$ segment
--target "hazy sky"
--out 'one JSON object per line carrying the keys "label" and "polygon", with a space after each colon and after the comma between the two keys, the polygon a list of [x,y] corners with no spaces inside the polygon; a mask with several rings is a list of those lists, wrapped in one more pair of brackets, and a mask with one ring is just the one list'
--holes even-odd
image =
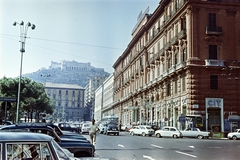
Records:
{"label": "hazy sky", "polygon": [[13,26],[14,21],[21,22],[22,20],[26,24],[30,22],[36,25],[35,31],[28,28],[26,43],[26,51],[23,56],[22,74],[31,73],[43,68],[49,68],[51,61],[60,62],[64,60],[83,62],[90,62],[92,66],[99,68],[103,68],[110,73],[114,71],[112,67],[116,60],[123,52],[131,40],[131,34],[133,29],[137,22],[137,17],[141,11],[144,12],[149,5],[149,13],[153,13],[161,0],[0,0],[0,79],[4,76],[9,77],[15,77],[19,76],[21,55],[20,50],[20,25]]}

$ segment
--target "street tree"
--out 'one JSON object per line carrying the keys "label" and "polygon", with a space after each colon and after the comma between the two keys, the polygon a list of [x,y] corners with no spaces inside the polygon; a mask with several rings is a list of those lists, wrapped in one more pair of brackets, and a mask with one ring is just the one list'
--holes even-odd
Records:
{"label": "street tree", "polygon": [[[35,119],[39,120],[37,119],[41,118],[39,117],[40,113],[44,113],[51,114],[53,113],[53,103],[49,97],[47,95],[44,89],[44,85],[41,83],[37,83],[37,82],[25,77],[24,76],[21,80],[20,102],[19,110],[19,114],[22,114],[18,117],[23,117],[26,113],[28,117],[30,120]],[[18,87],[19,79],[17,78],[11,78],[3,77],[0,81],[0,96],[3,97],[17,97],[18,91]],[[17,105],[16,103],[13,103],[11,108],[9,112],[10,112],[9,119],[13,121],[15,121]]]}

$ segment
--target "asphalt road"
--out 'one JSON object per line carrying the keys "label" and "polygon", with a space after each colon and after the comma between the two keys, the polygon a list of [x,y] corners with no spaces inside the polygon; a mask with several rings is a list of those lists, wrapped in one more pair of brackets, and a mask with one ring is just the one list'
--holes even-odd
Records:
{"label": "asphalt road", "polygon": [[[182,138],[178,139],[168,138],[157,138],[154,136],[150,137],[134,136],[129,135],[128,132],[121,132],[119,136],[98,134],[97,136],[96,149],[95,153],[96,157],[104,157],[111,158],[117,160],[194,160],[234,160],[239,159],[240,155],[240,140],[235,141],[226,139],[206,139]],[[85,136],[89,139],[89,135],[83,135]]]}

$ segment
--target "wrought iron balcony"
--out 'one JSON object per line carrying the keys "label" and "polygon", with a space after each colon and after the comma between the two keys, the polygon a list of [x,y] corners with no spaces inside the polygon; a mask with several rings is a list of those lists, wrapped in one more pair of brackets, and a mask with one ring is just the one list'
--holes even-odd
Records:
{"label": "wrought iron balcony", "polygon": [[218,26],[206,26],[206,34],[211,35],[218,35],[222,34],[222,27]]}

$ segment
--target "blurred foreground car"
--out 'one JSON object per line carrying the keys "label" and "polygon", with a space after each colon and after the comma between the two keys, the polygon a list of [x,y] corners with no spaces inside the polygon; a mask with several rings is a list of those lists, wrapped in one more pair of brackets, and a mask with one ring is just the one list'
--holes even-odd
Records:
{"label": "blurred foreground car", "polygon": [[[23,123],[24,124],[14,125],[10,125],[2,126],[0,129],[1,132],[28,132],[43,133],[52,136],[57,143],[63,148],[65,148],[69,150],[70,152],[74,154],[74,157],[92,157],[94,156],[95,148],[88,140],[79,139],[67,138],[59,137],[53,128],[49,126],[44,126],[44,124],[38,123],[27,124]],[[9,133],[4,133],[7,134]]]}
{"label": "blurred foreground car", "polygon": [[160,130],[156,130],[155,132],[155,136],[158,138],[165,137],[182,138],[183,137],[181,132],[175,127],[164,127]]}
{"label": "blurred foreground car", "polygon": [[133,136],[135,135],[139,135],[146,136],[146,135],[151,136],[154,134],[154,130],[150,127],[152,126],[144,125],[137,125],[139,126],[134,126],[133,128],[129,130],[129,134]]}
{"label": "blurred foreground car", "polygon": [[227,137],[230,139],[231,139],[235,140],[240,139],[240,129],[236,129],[235,132],[232,132],[228,133]]}
{"label": "blurred foreground car", "polygon": [[209,138],[210,132],[200,131],[200,129],[198,128],[186,128],[185,130],[181,131],[183,137],[189,137],[201,139],[205,138]]}
{"label": "blurred foreground car", "polygon": [[1,149],[0,156],[1,160],[12,160],[16,159],[29,160],[35,160],[39,159],[44,160],[67,160],[76,159],[78,158],[69,157],[62,149],[54,140],[53,138],[47,135],[42,134],[38,133],[24,132],[10,132],[6,134],[6,133],[2,132],[1,134],[0,132],[0,143]]}

